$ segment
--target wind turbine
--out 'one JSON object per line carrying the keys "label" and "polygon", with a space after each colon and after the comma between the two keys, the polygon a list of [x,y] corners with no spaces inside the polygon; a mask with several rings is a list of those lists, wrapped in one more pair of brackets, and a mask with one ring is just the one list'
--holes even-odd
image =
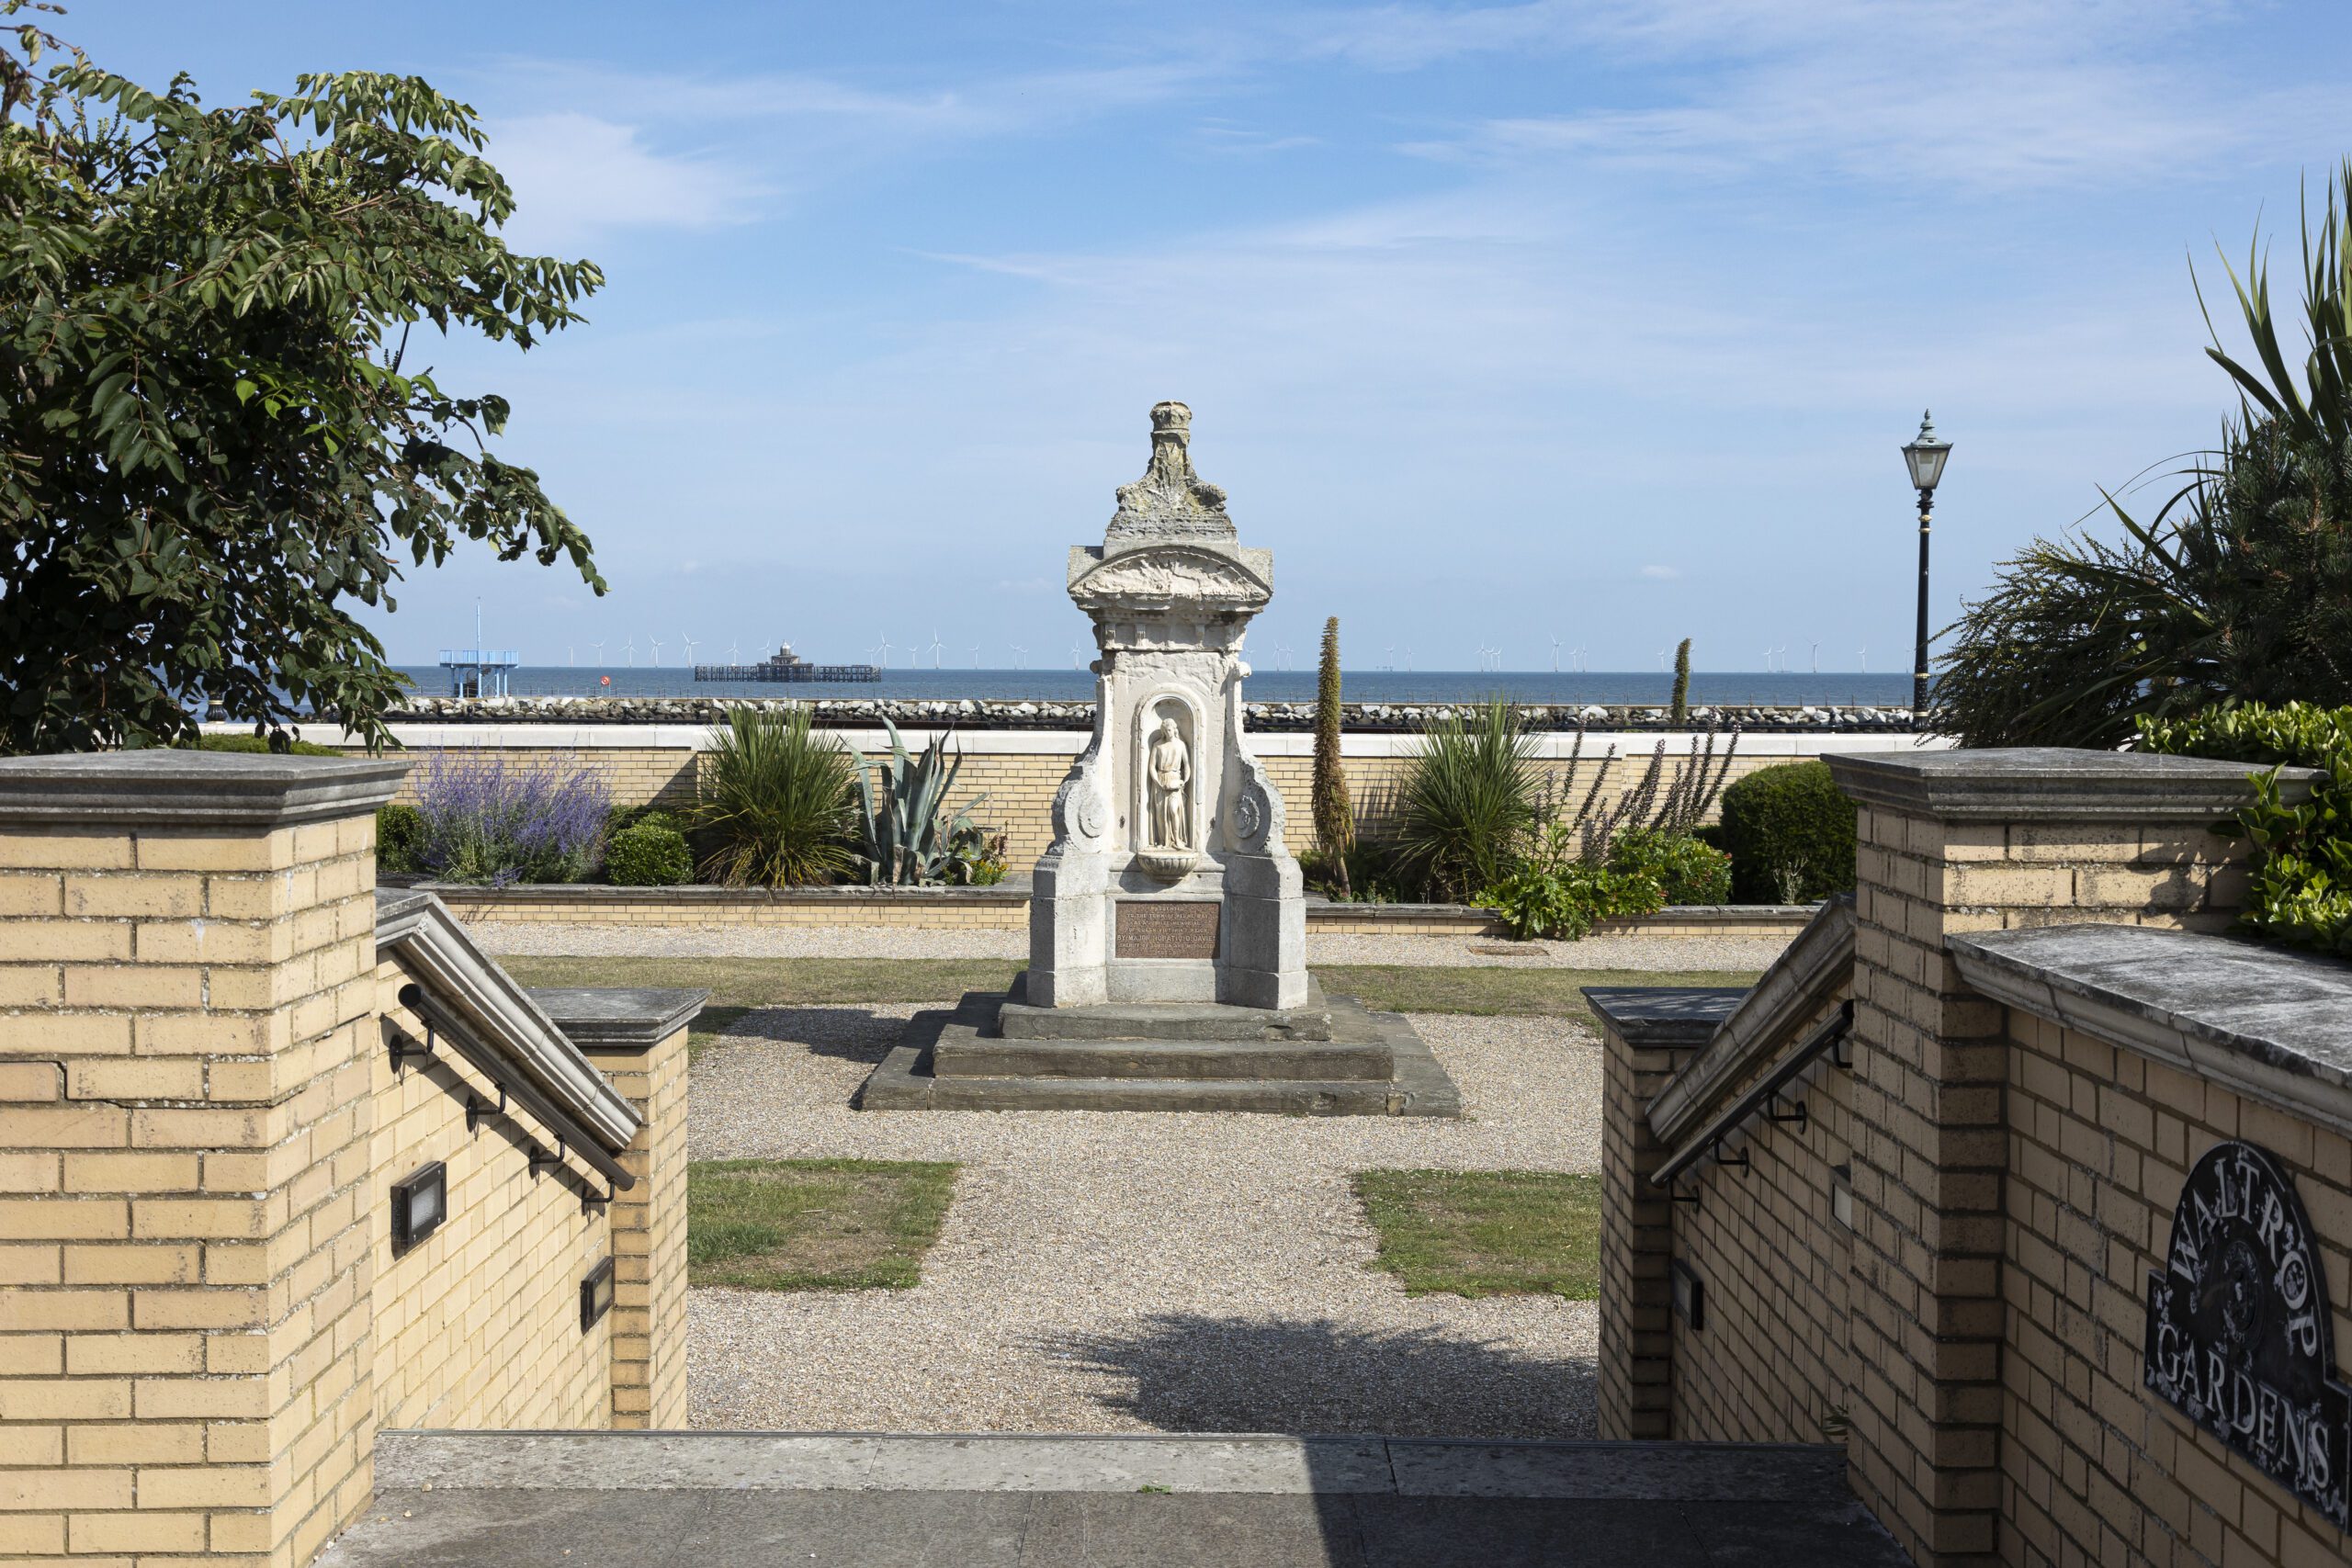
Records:
{"label": "wind turbine", "polygon": [[981,650],[980,645],[972,645],[968,650],[972,657],[973,662],[972,667],[976,670],[980,668],[979,660]]}
{"label": "wind turbine", "polygon": [[[1788,649],[1786,645],[1782,645],[1772,651],[1777,655],[1784,659]],[[1781,672],[1786,672],[1785,668],[1782,667]]]}
{"label": "wind turbine", "polygon": [[625,643],[625,654],[628,668],[634,668],[634,640],[633,633]]}
{"label": "wind turbine", "polygon": [[1396,669],[1395,660],[1396,645],[1385,645],[1385,652],[1387,657],[1386,669],[1392,671]]}
{"label": "wind turbine", "polygon": [[935,670],[941,668],[942,650],[944,646],[935,627],[930,649],[933,655]]}
{"label": "wind turbine", "polygon": [[1860,662],[1860,672],[1867,674],[1867,646],[1866,644],[1857,650]]}
{"label": "wind turbine", "polygon": [[1562,646],[1561,640],[1555,635],[1550,637],[1552,651],[1552,672],[1560,672],[1560,656]]}
{"label": "wind turbine", "polygon": [[682,632],[682,640],[685,646],[682,664],[690,668],[694,663],[693,655],[695,645],[695,639]]}
{"label": "wind turbine", "polygon": [[1082,649],[1080,643],[1074,638],[1069,649],[1071,660],[1071,666],[1074,671],[1081,668]]}
{"label": "wind turbine", "polygon": [[661,649],[663,645],[661,638],[649,637],[652,667],[660,668],[661,663]]}
{"label": "wind turbine", "polygon": [[740,639],[731,639],[729,650],[729,661],[730,665],[741,665]]}
{"label": "wind turbine", "polygon": [[1025,648],[1019,645],[1009,645],[1011,652],[1014,655],[1014,670],[1021,670],[1026,668],[1023,661],[1027,651]]}
{"label": "wind turbine", "polygon": [[878,638],[877,649],[872,651],[878,651],[880,658],[879,662],[885,669],[888,667],[891,647],[885,635]]}
{"label": "wind turbine", "polygon": [[1291,650],[1283,644],[1277,640],[1275,647],[1279,669],[1287,671],[1288,667],[1287,661]]}
{"label": "wind turbine", "polygon": [[1817,640],[1811,643],[1811,673],[1819,674],[1818,664],[1818,651],[1820,644]]}
{"label": "wind turbine", "polygon": [[595,660],[596,667],[601,668],[603,650],[605,645],[605,641],[599,640],[589,643]]}
{"label": "wind turbine", "polygon": [[1668,654],[1668,649],[1661,649],[1657,652],[1657,657],[1661,672],[1665,671]]}

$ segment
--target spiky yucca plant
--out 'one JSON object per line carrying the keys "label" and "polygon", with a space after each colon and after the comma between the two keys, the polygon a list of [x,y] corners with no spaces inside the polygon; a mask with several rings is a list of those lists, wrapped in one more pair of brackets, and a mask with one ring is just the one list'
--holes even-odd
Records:
{"label": "spiky yucca plant", "polygon": [[853,867],[851,829],[856,762],[834,738],[811,732],[808,709],[797,706],[787,711],[735,707],[713,734],[699,780],[700,796],[693,820],[709,847],[704,858],[703,874],[727,885],[775,886],[831,883],[844,878]]}
{"label": "spiky yucca plant", "polygon": [[1535,743],[1509,701],[1498,694],[1464,718],[1457,713],[1425,725],[1395,793],[1395,861],[1400,872],[1447,899],[1466,899],[1496,885],[1525,846],[1537,823],[1541,783],[1534,761]]}

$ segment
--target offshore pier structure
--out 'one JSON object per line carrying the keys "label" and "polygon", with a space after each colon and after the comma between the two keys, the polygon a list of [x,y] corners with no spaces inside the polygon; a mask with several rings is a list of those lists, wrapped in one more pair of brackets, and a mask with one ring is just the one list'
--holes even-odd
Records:
{"label": "offshore pier structure", "polygon": [[813,664],[800,658],[788,643],[781,645],[774,656],[752,664],[698,664],[694,667],[694,679],[698,682],[777,682],[787,683],[816,682],[837,683],[878,682],[884,678],[880,667],[868,663],[833,665]]}

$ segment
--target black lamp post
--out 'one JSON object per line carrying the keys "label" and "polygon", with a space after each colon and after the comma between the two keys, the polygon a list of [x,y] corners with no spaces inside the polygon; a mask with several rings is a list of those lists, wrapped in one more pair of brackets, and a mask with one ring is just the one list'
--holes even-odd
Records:
{"label": "black lamp post", "polygon": [[1915,728],[1924,722],[1928,685],[1929,611],[1928,606],[1930,525],[1933,497],[1951,446],[1935,436],[1929,413],[1924,413],[1918,435],[1902,449],[1919,503],[1919,563],[1913,710]]}

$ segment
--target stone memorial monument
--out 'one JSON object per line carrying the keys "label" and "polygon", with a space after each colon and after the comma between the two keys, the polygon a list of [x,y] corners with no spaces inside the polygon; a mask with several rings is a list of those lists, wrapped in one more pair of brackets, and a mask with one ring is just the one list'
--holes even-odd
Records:
{"label": "stone memorial monument", "polygon": [[1300,866],[1284,843],[1284,804],[1245,738],[1242,648],[1249,623],[1272,599],[1272,551],[1241,546],[1222,491],[1195,475],[1189,453],[1191,410],[1172,400],[1152,408],[1151,457],[1142,479],[1122,487],[1103,543],[1070,550],[1068,592],[1094,625],[1098,704],[1091,739],[1056,795],[1052,842],[1034,871],[1029,967],[1006,995],[970,995],[954,1014],[925,1014],[868,1081],[859,1101],[865,1108],[1235,1109],[1337,1113],[1459,1114],[1453,1087],[1408,1023],[1324,995],[1305,966],[1306,913]]}

